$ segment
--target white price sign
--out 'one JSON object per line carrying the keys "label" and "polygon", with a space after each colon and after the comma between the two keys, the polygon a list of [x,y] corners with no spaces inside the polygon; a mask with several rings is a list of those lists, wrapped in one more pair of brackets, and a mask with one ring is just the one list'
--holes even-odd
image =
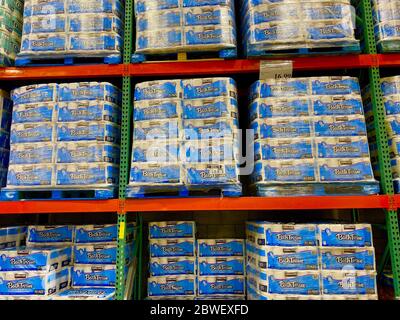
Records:
{"label": "white price sign", "polygon": [[293,69],[293,65],[292,61],[280,60],[260,60],[260,80],[266,80],[270,79],[281,80],[292,78]]}

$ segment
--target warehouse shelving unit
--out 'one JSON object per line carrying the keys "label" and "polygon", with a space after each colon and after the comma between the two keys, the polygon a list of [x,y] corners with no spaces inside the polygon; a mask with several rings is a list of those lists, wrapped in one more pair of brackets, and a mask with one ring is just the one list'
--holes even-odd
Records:
{"label": "warehouse shelving unit", "polygon": [[[396,298],[400,296],[400,239],[398,213],[400,206],[400,195],[394,195],[387,137],[384,121],[384,110],[380,85],[380,68],[400,67],[400,54],[377,54],[373,31],[371,7],[369,0],[361,0],[362,11],[364,24],[365,54],[351,55],[299,57],[292,58],[294,71],[354,69],[365,69],[368,73],[372,91],[379,156],[380,170],[382,174],[382,195],[372,196],[340,196],[269,198],[253,197],[231,198],[146,199],[140,200],[126,199],[125,192],[129,177],[131,140],[132,96],[132,81],[148,77],[166,77],[224,75],[257,74],[260,68],[260,61],[239,59],[233,60],[207,60],[167,62],[155,62],[139,64],[130,64],[133,45],[133,0],[126,0],[126,9],[124,55],[123,64],[115,65],[99,65],[9,68],[0,68],[0,83],[14,81],[41,81],[55,79],[88,79],[111,78],[122,79],[123,100],[122,107],[122,134],[119,199],[79,201],[74,200],[56,201],[34,201],[0,202],[0,215],[21,214],[29,214],[94,213],[99,212],[117,214],[119,229],[117,275],[117,299],[123,299],[125,295],[124,255],[125,235],[128,214],[136,214],[138,247],[138,260],[134,286],[134,299],[141,299],[142,255],[142,214],[147,212],[228,211],[316,210],[343,209],[381,209],[385,211],[388,240],[387,253],[391,258]],[[383,269],[385,263],[381,262],[379,270]]]}

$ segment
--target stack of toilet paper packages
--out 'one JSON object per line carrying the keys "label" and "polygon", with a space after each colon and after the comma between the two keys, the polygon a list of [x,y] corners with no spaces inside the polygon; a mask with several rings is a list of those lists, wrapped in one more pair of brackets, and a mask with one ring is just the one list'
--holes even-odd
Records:
{"label": "stack of toilet paper packages", "polygon": [[9,63],[14,61],[18,52],[19,52],[21,44],[21,40],[23,20],[22,16],[23,12],[24,0],[2,0],[0,3],[0,65],[5,66],[9,65]]}
{"label": "stack of toilet paper packages", "polygon": [[10,163],[7,182],[7,187],[14,189],[41,188],[45,189],[64,188],[91,188],[114,187],[118,184],[119,172],[119,154],[121,109],[120,111],[121,95],[120,90],[111,84],[102,82],[81,82],[79,83],[57,84],[53,83],[32,85],[15,89],[12,93],[12,98],[14,105],[10,138]]}
{"label": "stack of toilet paper packages", "polygon": [[0,228],[0,250],[19,247],[23,246],[25,243],[27,232],[27,227],[17,226],[15,227],[6,227]]}
{"label": "stack of toilet paper packages", "polygon": [[375,182],[371,165],[367,135],[367,131],[358,79],[344,76],[345,77],[326,77],[294,78],[286,80],[264,80],[255,82],[250,89],[250,111],[251,127],[254,131],[255,139],[255,169],[251,179],[253,184],[283,184],[288,185],[316,183],[352,183]]}
{"label": "stack of toilet paper packages", "polygon": [[193,300],[196,295],[197,287],[196,239],[195,241],[196,230],[195,222],[189,221],[178,221],[174,222],[153,222],[149,223],[149,250],[150,256],[148,286],[148,299],[188,299]]}
{"label": "stack of toilet paper packages", "polygon": [[174,186],[233,185],[240,185],[238,167],[238,114],[236,85],[234,80],[230,78],[206,78],[200,79],[153,81],[138,84],[135,89],[134,120],[133,149],[130,183],[133,186],[148,186],[167,185]]}
{"label": "stack of toilet paper packages", "polygon": [[12,102],[8,93],[0,89],[0,188],[6,186],[7,173],[9,162],[9,153],[10,145],[9,147],[10,139],[10,130],[12,115]]}
{"label": "stack of toilet paper packages", "polygon": [[243,299],[246,293],[245,285],[246,281],[245,260],[245,245],[243,239],[206,239],[197,241],[198,245],[197,251],[198,255],[198,296],[200,300],[218,298]]}
{"label": "stack of toilet paper packages", "polygon": [[355,9],[348,0],[333,1],[329,0],[316,1],[290,0],[277,1],[263,0],[242,0],[240,13],[242,24],[244,49],[248,56],[259,55],[269,51],[314,48],[334,48],[358,46],[359,42],[355,37],[356,20]]}
{"label": "stack of toilet paper packages", "polygon": [[400,9],[400,1],[396,0],[371,0],[374,22],[374,31],[376,40],[379,48],[384,52],[396,51],[400,50]]}
{"label": "stack of toilet paper packages", "polygon": [[136,53],[149,54],[169,53],[199,51],[214,51],[232,48],[236,48],[236,30],[234,8],[234,0],[210,0],[206,1],[198,0],[179,0],[165,1],[143,0],[135,0],[136,36]]}
{"label": "stack of toilet paper packages", "polygon": [[277,224],[266,222],[248,222],[246,227],[247,271],[247,295],[250,300],[371,300],[377,299],[376,277],[374,249],[372,245],[372,233],[370,225],[361,224],[357,225],[329,224],[316,225],[312,224]]}
{"label": "stack of toilet paper packages", "polygon": [[23,57],[48,58],[73,56],[92,57],[103,57],[121,54],[122,45],[124,10],[124,1],[115,0],[25,0],[21,51],[19,56]]}

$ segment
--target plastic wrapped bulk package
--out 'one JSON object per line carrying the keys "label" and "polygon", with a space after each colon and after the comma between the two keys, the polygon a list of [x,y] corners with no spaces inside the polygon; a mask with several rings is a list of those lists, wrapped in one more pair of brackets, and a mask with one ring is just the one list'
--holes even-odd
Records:
{"label": "plastic wrapped bulk package", "polygon": [[374,23],[374,29],[375,37],[377,42],[378,48],[381,52],[396,52],[400,50],[400,35],[399,31],[400,17],[400,1],[394,0],[383,1],[381,0],[371,0]]}
{"label": "plastic wrapped bulk package", "polygon": [[240,16],[242,23],[242,35],[246,56],[259,56],[281,52],[307,53],[309,49],[317,52],[320,49],[335,51],[360,51],[359,41],[355,38],[356,20],[355,10],[350,0],[333,1],[295,0],[272,1],[266,0],[257,1],[251,0],[241,0]]}
{"label": "plastic wrapped bulk package", "polygon": [[10,130],[12,114],[12,102],[8,93],[0,89],[0,188],[6,187],[7,171],[9,163],[10,151]]}
{"label": "plastic wrapped bulk package", "polygon": [[250,90],[250,128],[254,130],[255,144],[255,168],[251,178],[252,188],[261,196],[297,195],[319,195],[343,193],[344,187],[347,194],[378,194],[380,185],[374,180],[369,152],[366,127],[358,79],[349,77],[313,77],[311,78],[294,78],[286,80],[268,80],[255,82]]}

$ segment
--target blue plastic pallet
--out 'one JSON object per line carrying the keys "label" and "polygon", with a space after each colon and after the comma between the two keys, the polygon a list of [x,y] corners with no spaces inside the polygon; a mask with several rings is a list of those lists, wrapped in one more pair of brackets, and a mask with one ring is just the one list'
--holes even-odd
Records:
{"label": "blue plastic pallet", "polygon": [[240,197],[242,194],[242,186],[238,184],[204,185],[167,185],[149,186],[144,185],[138,186],[127,186],[126,198],[139,198],[143,199],[148,198],[177,198],[200,197]]}
{"label": "blue plastic pallet", "polygon": [[101,57],[101,56],[86,57],[80,56],[59,56],[55,55],[54,57],[30,56],[20,56],[16,58],[15,64],[17,67],[36,66],[53,66],[76,65],[99,64],[119,64],[123,61],[121,55],[114,54]]}
{"label": "blue plastic pallet", "polygon": [[106,188],[80,189],[11,189],[5,188],[0,191],[0,200],[3,201],[36,200],[102,200],[115,198],[117,194],[117,189],[108,187]]}
{"label": "blue plastic pallet", "polygon": [[376,180],[371,182],[354,182],[350,183],[346,182],[341,183],[337,182],[333,183],[294,183],[290,184],[266,183],[259,183],[250,187],[250,191],[251,193],[261,197],[278,197],[301,196],[325,196],[356,195],[372,195],[379,194],[380,190],[379,184]]}
{"label": "blue plastic pallet", "polygon": [[[189,60],[205,58],[209,58],[232,59],[236,59],[238,55],[236,47],[231,49],[224,49],[219,51],[211,52],[182,52],[187,54],[187,59],[182,60]],[[132,55],[131,62],[135,64],[138,63],[142,63],[148,61],[178,61],[178,53],[164,54],[144,54],[136,53]]]}

